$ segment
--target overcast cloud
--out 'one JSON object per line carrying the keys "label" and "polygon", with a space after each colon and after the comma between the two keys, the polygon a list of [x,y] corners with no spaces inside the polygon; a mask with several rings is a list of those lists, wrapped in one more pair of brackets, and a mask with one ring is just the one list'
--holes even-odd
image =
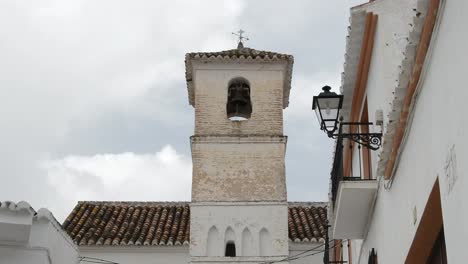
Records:
{"label": "overcast cloud", "polygon": [[284,1],[148,1],[34,0],[28,1],[6,0],[0,3],[0,200],[26,200],[36,208],[48,207],[61,222],[78,200],[190,200],[191,166],[189,136],[193,134],[193,109],[188,103],[184,74],[184,54],[195,51],[216,51],[234,48],[236,44],[232,31],[244,28],[250,38],[246,46],[258,49],[292,54],[295,58],[290,106],[285,112],[285,133],[289,136],[286,162],[289,200],[323,201],[327,199],[329,173],[332,155],[332,142],[318,129],[314,115],[310,110],[312,96],[319,92],[321,86],[329,84],[338,89],[343,60],[346,33],[350,7],[364,1],[337,1],[322,0]]}

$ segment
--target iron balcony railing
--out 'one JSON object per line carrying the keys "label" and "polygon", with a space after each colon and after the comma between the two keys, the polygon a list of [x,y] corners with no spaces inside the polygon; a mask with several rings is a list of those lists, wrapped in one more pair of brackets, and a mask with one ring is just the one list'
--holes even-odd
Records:
{"label": "iron balcony railing", "polygon": [[[347,126],[347,132],[343,133],[342,126],[340,126],[336,142],[333,164],[331,172],[331,194],[334,208],[337,197],[339,185],[341,181],[349,181],[372,180],[370,176],[371,172],[370,163],[370,153],[369,151],[374,149],[372,146],[360,143],[356,144],[353,139],[349,137],[349,131],[356,131],[356,135],[362,135],[362,131],[361,126],[367,126],[371,123],[342,123]],[[344,175],[343,160],[344,162],[344,139],[349,140],[346,144],[349,148],[350,160],[351,158],[350,167],[353,172],[352,163],[353,165],[353,159],[354,147],[357,147],[357,154],[356,158],[358,159],[359,169],[355,167],[357,176]],[[366,151],[367,161],[367,165],[364,169],[363,151]],[[367,171],[367,177],[370,179],[363,179],[363,170]],[[373,133],[372,135],[377,134],[379,133]]]}
{"label": "iron balcony railing", "polygon": [[343,176],[343,138],[339,137],[336,141],[335,152],[333,164],[331,174],[331,190],[333,206],[335,206],[335,203],[337,195],[339,184],[341,180],[342,182]]}

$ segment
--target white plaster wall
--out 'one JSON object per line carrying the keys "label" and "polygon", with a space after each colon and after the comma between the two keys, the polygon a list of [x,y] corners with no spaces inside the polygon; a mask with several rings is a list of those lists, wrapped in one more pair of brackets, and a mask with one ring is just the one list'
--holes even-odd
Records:
{"label": "white plaster wall", "polygon": [[33,218],[30,234],[27,241],[19,243],[13,243],[6,241],[0,241],[0,263],[17,264],[34,264],[38,263],[51,264],[73,264],[78,263],[78,250],[71,240],[60,227],[57,223],[53,223],[50,221],[56,221],[43,218],[41,219]]}
{"label": "white plaster wall", "polygon": [[[168,263],[175,264],[185,264],[189,263],[189,246],[167,247],[162,246],[150,247],[98,247],[94,246],[92,247],[80,247],[80,256],[83,256],[102,259],[117,262],[121,264],[131,264],[135,263],[142,264],[164,264]],[[299,243],[289,242],[289,257],[295,256],[305,251],[315,248],[316,249],[300,256],[308,255],[314,253],[316,255],[309,256],[291,261],[291,263],[298,264],[322,264],[323,262],[323,249],[322,243]],[[32,252],[31,255],[37,258],[42,253],[38,252]],[[261,259],[257,262],[260,263]]]}
{"label": "white plaster wall", "polygon": [[[14,246],[16,247],[10,246],[0,245],[0,263],[10,264],[49,264],[54,262],[50,262],[48,253],[46,249],[38,248],[31,248],[19,246]],[[72,263],[77,263],[76,261]]]}
{"label": "white plaster wall", "polygon": [[[465,138],[468,128],[468,120],[465,109],[468,92],[466,88],[466,63],[468,40],[468,32],[459,28],[467,24],[468,2],[461,0],[446,1],[438,33],[432,44],[429,60],[426,61],[427,69],[422,78],[423,83],[414,112],[414,117],[391,189],[387,190],[380,186],[372,220],[369,226],[369,232],[362,246],[362,254],[359,263],[367,263],[367,256],[371,248],[376,248],[380,263],[404,263],[413,239],[428,198],[437,176],[440,182],[443,217],[448,258],[448,263],[465,263],[466,254],[462,247],[468,233],[466,225],[468,218],[467,185],[463,171],[467,171],[468,144]],[[376,109],[383,108],[385,117],[388,112],[389,97],[386,88],[391,80],[385,77],[392,74],[393,69],[388,67],[392,60],[386,61],[386,47],[385,34],[388,38],[394,33],[386,30],[394,21],[389,20],[387,25],[384,18],[386,10],[381,10],[368,85],[369,115],[373,116]],[[378,3],[392,5],[394,1],[377,1],[373,6],[377,10]],[[415,209],[417,218],[412,217]],[[378,159],[374,155],[373,162]],[[447,160],[457,160],[451,163]]]}
{"label": "white plaster wall", "polygon": [[[384,113],[384,123],[387,123],[387,114],[391,109],[391,100],[395,97],[394,93],[400,69],[399,66],[404,56],[403,52],[407,43],[406,42],[415,12],[416,0],[402,0],[382,1],[382,0],[366,4],[365,8],[361,7],[354,8],[351,12],[356,12],[364,10],[378,15],[377,27],[375,34],[372,57],[368,77],[366,95],[368,99],[368,108],[369,122],[375,123],[375,114],[376,110],[381,109]],[[348,176],[359,176],[364,173],[359,171],[358,149],[355,145],[353,152],[352,175]],[[372,150],[372,169],[377,168],[378,152]],[[381,127],[375,126],[370,126],[370,132],[384,132]],[[377,87],[374,89],[369,89],[369,87]],[[375,173],[371,176],[375,179]],[[351,101],[351,97],[346,99]]]}
{"label": "white plaster wall", "polygon": [[6,209],[0,209],[0,241],[21,242],[27,242],[29,239],[33,218],[30,211],[26,210],[17,211]]}
{"label": "white plaster wall", "polygon": [[[356,177],[359,177],[364,178],[364,151],[363,147],[358,144],[354,144],[353,147],[352,158],[353,158],[352,162],[351,173],[352,174],[348,176]],[[346,147],[344,148],[349,148],[349,144],[348,144],[344,146]],[[375,175],[372,175],[373,178],[375,178]],[[347,176],[349,175],[344,175]]]}
{"label": "white plaster wall", "polygon": [[83,256],[101,259],[116,262],[120,264],[185,264],[189,263],[189,250],[188,246],[173,246],[169,247],[161,246],[138,247],[134,246],[128,247],[121,246],[115,247],[80,247],[80,256]]}
{"label": "white plaster wall", "polygon": [[[324,248],[323,243],[295,243],[290,241],[289,246],[289,258],[302,257],[297,259],[289,261],[294,264],[323,264],[323,260],[324,254],[323,252]],[[311,249],[315,249],[312,252]],[[303,254],[306,250],[307,252]]]}
{"label": "white plaster wall", "polygon": [[[351,249],[352,259],[354,259],[354,263],[359,263],[359,262],[355,260],[357,260],[359,259],[361,252],[362,245],[363,241],[362,239],[357,239],[350,241],[352,242]],[[365,254],[364,255],[365,257]]]}
{"label": "white plaster wall", "polygon": [[[194,62],[195,112],[195,135],[224,135],[233,134],[250,135],[254,134],[271,135],[283,135],[283,92],[285,63],[215,63],[203,64]],[[240,76],[246,78],[250,83],[252,108],[252,114],[250,119],[242,122],[236,122],[230,121],[227,117],[226,110],[228,83],[231,79]]]}
{"label": "white plaster wall", "polygon": [[[191,224],[190,228],[191,232],[190,251],[192,258],[192,262],[204,262],[209,260],[216,261],[227,261],[224,256],[225,242],[225,232],[230,227],[234,232],[236,251],[237,256],[245,257],[244,259],[258,259],[260,251],[259,248],[260,241],[259,236],[260,231],[264,228],[268,230],[271,238],[270,245],[271,246],[270,255],[259,260],[266,260],[271,257],[284,258],[288,255],[288,224],[287,219],[288,215],[286,203],[232,203],[234,202],[224,203],[217,202],[215,203],[191,203]],[[215,257],[207,257],[207,248],[208,230],[214,226],[217,228],[219,234],[217,241],[214,245],[217,245]],[[252,235],[252,242],[253,246],[249,255],[258,257],[254,257],[245,256],[242,251],[242,233],[247,227]]]}
{"label": "white plaster wall", "polygon": [[68,236],[61,228],[58,223],[54,224],[48,219],[41,218],[43,219],[35,219],[33,225],[31,232],[30,241],[30,246],[35,247],[45,247],[49,249],[50,256],[53,261],[52,263],[64,263],[62,264],[71,263],[77,263],[78,251],[76,246]]}
{"label": "white plaster wall", "polygon": [[[401,63],[404,58],[404,53],[413,20],[416,12],[414,10],[417,5],[417,0],[395,0],[391,1],[376,1],[369,4],[366,10],[378,15],[377,27],[376,29],[370,67],[368,77],[366,94],[368,101],[368,107],[369,121],[375,123],[375,116],[376,110],[382,109],[384,118],[383,123],[387,125],[388,119],[388,113],[390,113],[392,106],[390,103],[395,96],[395,87],[397,86]],[[377,167],[378,157],[378,151],[372,151],[372,167],[374,171]],[[386,127],[381,128],[377,126],[370,126],[370,132],[386,132]]]}

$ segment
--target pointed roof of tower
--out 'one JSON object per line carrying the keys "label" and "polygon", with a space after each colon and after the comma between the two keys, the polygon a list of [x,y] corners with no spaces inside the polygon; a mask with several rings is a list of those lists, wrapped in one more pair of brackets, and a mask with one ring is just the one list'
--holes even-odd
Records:
{"label": "pointed roof of tower", "polygon": [[234,49],[216,52],[199,52],[187,53],[185,57],[186,79],[190,105],[195,106],[193,83],[193,71],[192,62],[197,61],[204,63],[211,62],[224,62],[228,63],[230,62],[253,63],[271,63],[282,62],[286,64],[286,71],[284,87],[283,108],[287,107],[289,103],[289,95],[291,87],[292,69],[294,61],[294,57],[291,55],[267,51],[258,50],[246,47],[243,44]]}

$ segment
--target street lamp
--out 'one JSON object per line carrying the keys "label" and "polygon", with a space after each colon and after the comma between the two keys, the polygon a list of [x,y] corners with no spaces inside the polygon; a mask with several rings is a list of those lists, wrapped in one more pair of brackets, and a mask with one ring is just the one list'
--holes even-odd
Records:
{"label": "street lamp", "polygon": [[327,133],[329,137],[333,137],[333,133],[335,132],[338,127],[338,120],[341,107],[342,109],[343,95],[339,95],[334,92],[330,92],[331,88],[330,86],[325,86],[321,89],[324,90],[318,96],[314,96],[313,99],[312,109],[315,110],[316,115],[319,122],[321,130],[323,130]]}
{"label": "street lamp", "polygon": [[[382,133],[368,133],[368,127],[373,124],[370,122],[342,122],[343,117],[340,117],[340,111],[342,107],[343,99],[343,95],[339,95],[334,92],[331,92],[331,86],[324,86],[321,93],[317,96],[313,97],[312,109],[315,111],[318,121],[320,125],[320,129],[327,133],[328,137],[341,139],[346,138],[364,146],[372,150],[380,149]],[[347,128],[345,133],[343,133],[343,127],[346,126]],[[366,126],[366,130],[362,128]],[[337,133],[334,132],[338,129]]]}

